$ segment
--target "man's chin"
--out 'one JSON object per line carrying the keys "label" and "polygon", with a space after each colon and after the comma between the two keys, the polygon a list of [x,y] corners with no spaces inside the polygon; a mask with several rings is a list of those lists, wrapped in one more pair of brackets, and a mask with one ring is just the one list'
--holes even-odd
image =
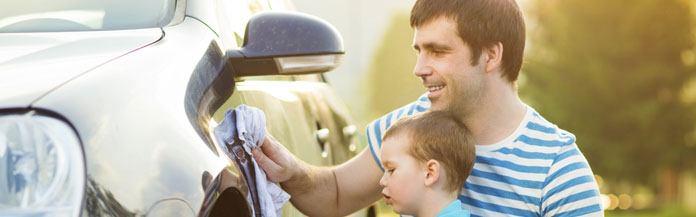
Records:
{"label": "man's chin", "polygon": [[448,105],[440,100],[433,100],[435,101],[431,101],[431,103],[430,110],[435,111],[440,111],[448,109]]}

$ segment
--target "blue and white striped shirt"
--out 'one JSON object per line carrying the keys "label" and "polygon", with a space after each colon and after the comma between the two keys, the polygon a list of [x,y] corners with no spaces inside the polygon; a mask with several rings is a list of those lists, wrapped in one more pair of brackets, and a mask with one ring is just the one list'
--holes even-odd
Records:
{"label": "blue and white striped shirt", "polygon": [[[598,187],[587,161],[576,145],[574,135],[561,129],[546,120],[528,105],[526,115],[516,130],[507,138],[495,144],[489,145],[477,145],[475,165],[463,188],[459,199],[474,216],[603,216]],[[428,98],[424,94],[417,101],[400,108],[372,122],[367,128],[368,145],[375,161],[381,168],[380,153],[383,133],[398,119],[426,111],[431,106]]]}

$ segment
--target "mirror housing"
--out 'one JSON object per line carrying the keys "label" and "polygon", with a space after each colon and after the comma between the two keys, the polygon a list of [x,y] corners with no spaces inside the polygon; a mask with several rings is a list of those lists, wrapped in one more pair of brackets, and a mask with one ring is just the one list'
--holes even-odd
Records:
{"label": "mirror housing", "polygon": [[226,51],[227,61],[233,68],[236,76],[279,75],[304,74],[325,72],[336,68],[340,63],[344,50],[341,36],[331,24],[316,17],[295,12],[262,12],[252,17],[247,24],[243,46],[237,50]]}

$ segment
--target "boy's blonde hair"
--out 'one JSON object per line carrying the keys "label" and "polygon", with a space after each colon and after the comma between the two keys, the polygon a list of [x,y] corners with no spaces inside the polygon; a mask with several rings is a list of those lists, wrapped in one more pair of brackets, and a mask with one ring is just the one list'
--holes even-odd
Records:
{"label": "boy's blonde hair", "polygon": [[468,130],[464,124],[458,121],[452,113],[447,111],[431,111],[400,119],[384,134],[383,141],[395,136],[407,133],[410,144],[407,152],[418,161],[424,163],[431,159],[438,161],[443,167],[447,177],[446,190],[459,192],[472,169],[475,157],[475,144]]}

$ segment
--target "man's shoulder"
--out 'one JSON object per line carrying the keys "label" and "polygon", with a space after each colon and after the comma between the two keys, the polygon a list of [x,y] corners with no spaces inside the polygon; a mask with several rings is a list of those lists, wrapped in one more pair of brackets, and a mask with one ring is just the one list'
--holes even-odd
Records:
{"label": "man's shoulder", "polygon": [[367,145],[376,163],[381,167],[381,163],[379,159],[381,148],[383,135],[392,125],[395,122],[401,118],[414,115],[420,113],[427,111],[430,107],[430,102],[426,94],[423,94],[414,101],[394,110],[379,118],[374,120],[367,125],[365,130],[366,130]]}
{"label": "man's shoulder", "polygon": [[430,107],[430,102],[425,93],[417,98],[414,102],[409,103],[394,110],[374,120],[368,124],[367,129],[367,133],[368,137],[381,136],[381,133],[389,129],[393,123],[402,118],[410,116],[427,111]]}
{"label": "man's shoulder", "polygon": [[601,215],[602,211],[600,203],[598,187],[594,179],[593,173],[587,160],[576,143],[576,137],[571,133],[550,122],[534,110],[527,127],[528,141],[537,147],[550,149],[555,153],[547,156],[550,164],[546,173],[541,190],[541,211],[543,216],[548,216],[563,215],[571,213],[583,215]]}
{"label": "man's shoulder", "polygon": [[553,172],[551,168],[565,165],[571,161],[581,161],[586,163],[584,156],[576,143],[576,137],[571,133],[563,129],[546,119],[530,106],[529,110],[521,131],[513,142],[511,150],[503,150],[509,152],[517,158],[523,158],[538,163],[534,165],[546,168],[546,175],[551,175]]}
{"label": "man's shoulder", "polygon": [[560,149],[575,145],[576,139],[575,135],[563,129],[546,119],[539,113],[531,107],[528,107],[529,111],[521,133],[518,136],[516,140],[523,144],[541,148],[558,148]]}

